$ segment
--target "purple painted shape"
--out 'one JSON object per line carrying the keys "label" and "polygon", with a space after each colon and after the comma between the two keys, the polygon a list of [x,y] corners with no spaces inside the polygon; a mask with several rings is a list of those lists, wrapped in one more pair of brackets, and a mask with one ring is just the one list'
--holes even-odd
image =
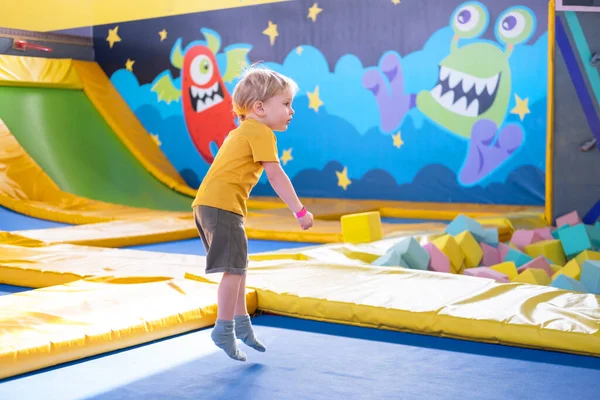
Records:
{"label": "purple painted shape", "polygon": [[376,99],[380,115],[381,130],[385,133],[391,132],[397,129],[406,114],[414,105],[414,95],[404,93],[404,79],[401,64],[401,60],[398,54],[394,52],[388,52],[381,59],[378,67],[367,69],[363,76],[362,83],[364,87],[372,92]]}
{"label": "purple painted shape", "polygon": [[492,121],[483,119],[476,122],[473,126],[471,133],[471,140],[465,164],[459,173],[459,182],[464,185],[470,185],[478,182],[492,172],[518,149],[523,141],[523,132],[520,126],[515,124],[510,124],[504,127],[500,132],[496,141],[494,142],[497,132],[496,124]]}

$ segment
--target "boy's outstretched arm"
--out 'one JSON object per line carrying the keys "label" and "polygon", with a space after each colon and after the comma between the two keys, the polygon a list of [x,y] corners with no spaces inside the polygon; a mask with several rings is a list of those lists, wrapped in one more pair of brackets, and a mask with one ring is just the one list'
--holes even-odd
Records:
{"label": "boy's outstretched arm", "polygon": [[[278,162],[262,162],[270,184],[279,197],[285,202],[295,215],[302,210],[303,206],[298,197],[289,178]],[[308,212],[305,216],[298,219],[304,229],[307,229],[311,227],[313,223],[313,216]]]}

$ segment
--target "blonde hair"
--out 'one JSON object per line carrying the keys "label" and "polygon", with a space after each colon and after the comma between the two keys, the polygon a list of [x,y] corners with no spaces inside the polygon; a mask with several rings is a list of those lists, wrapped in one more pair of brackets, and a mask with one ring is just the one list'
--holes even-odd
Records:
{"label": "blonde hair", "polygon": [[235,87],[232,94],[233,112],[243,121],[253,106],[255,102],[260,101],[264,102],[271,98],[284,92],[290,90],[294,97],[298,91],[298,86],[294,80],[284,75],[270,69],[253,64],[242,73],[242,77]]}

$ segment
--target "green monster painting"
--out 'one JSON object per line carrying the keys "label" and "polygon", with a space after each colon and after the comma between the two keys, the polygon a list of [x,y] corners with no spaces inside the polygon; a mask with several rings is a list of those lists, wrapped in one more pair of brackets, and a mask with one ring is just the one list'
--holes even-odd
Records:
{"label": "green monster painting", "polygon": [[367,70],[363,77],[363,85],[375,95],[380,114],[382,130],[388,132],[398,128],[407,112],[415,106],[429,119],[454,134],[471,140],[467,157],[458,177],[459,182],[465,186],[476,184],[486,177],[501,165],[523,144],[523,129],[518,124],[508,124],[502,127],[507,113],[512,89],[509,59],[515,46],[527,42],[535,30],[536,24],[535,15],[525,6],[517,6],[504,11],[498,20],[495,29],[497,39],[504,44],[504,49],[489,41],[479,40],[460,46],[460,40],[474,40],[486,31],[489,21],[489,15],[485,6],[478,2],[470,1],[459,6],[452,15],[450,23],[454,33],[450,48],[450,54],[440,62],[438,81],[432,89],[421,91],[418,95],[405,93],[400,58],[396,52],[388,52],[381,59],[378,67]]}

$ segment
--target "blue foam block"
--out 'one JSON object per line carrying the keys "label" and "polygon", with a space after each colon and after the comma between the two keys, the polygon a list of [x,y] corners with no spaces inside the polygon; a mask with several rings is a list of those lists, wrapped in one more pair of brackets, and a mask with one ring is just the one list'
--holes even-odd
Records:
{"label": "blue foam block", "polygon": [[588,225],[586,225],[586,230],[591,242],[592,246],[596,248],[600,247],[600,226]]}
{"label": "blue foam block", "polygon": [[392,246],[385,254],[374,261],[372,265],[378,266],[382,266],[401,267],[408,268],[405,262],[404,262],[396,251],[395,252]]}
{"label": "blue foam block", "polygon": [[583,223],[591,225],[592,224],[596,223],[600,218],[600,200],[598,200],[591,208],[582,219]]}
{"label": "blue foam block", "polygon": [[486,234],[484,229],[482,225],[473,219],[462,214],[460,214],[446,227],[445,232],[446,233],[453,236],[460,234],[466,230],[470,232],[478,242],[484,241]]}
{"label": "blue foam block", "polygon": [[498,228],[488,228],[484,229],[484,237],[482,241],[483,242],[493,247],[497,248],[499,243],[499,239]]}
{"label": "blue foam block", "polygon": [[513,248],[510,248],[504,260],[506,262],[510,261],[514,262],[517,268],[518,268],[529,262],[533,260],[534,258],[520,251]]}
{"label": "blue foam block", "polygon": [[592,248],[591,242],[584,224],[581,223],[574,226],[569,227],[560,231],[558,235],[565,253],[568,258],[572,258],[581,252]]}
{"label": "blue foam block", "polygon": [[584,285],[588,292],[595,294],[600,294],[600,261],[596,261],[586,260],[583,264],[581,272],[580,282]]}
{"label": "blue foam block", "polygon": [[394,250],[400,257],[407,264],[409,268],[414,269],[426,270],[428,267],[430,259],[430,255],[419,243],[414,237],[407,237],[398,242],[394,247]]}
{"label": "blue foam block", "polygon": [[557,228],[552,232],[552,236],[557,240],[559,239],[559,233],[564,230],[569,228],[571,226],[567,224],[562,226],[558,228]]}
{"label": "blue foam block", "polygon": [[553,281],[551,285],[553,287],[560,289],[579,292],[586,293],[587,291],[586,287],[579,281],[563,274],[559,274]]}

